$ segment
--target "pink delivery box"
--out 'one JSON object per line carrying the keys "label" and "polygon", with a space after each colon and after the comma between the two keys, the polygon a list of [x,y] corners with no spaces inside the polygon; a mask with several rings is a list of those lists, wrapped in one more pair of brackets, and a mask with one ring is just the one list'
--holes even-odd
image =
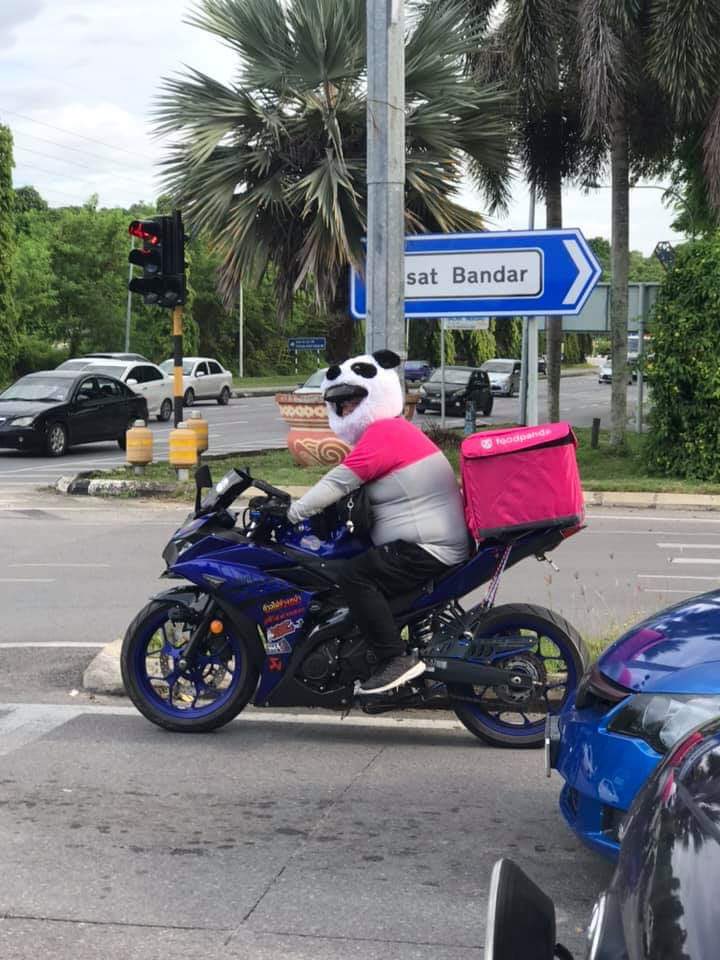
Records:
{"label": "pink delivery box", "polygon": [[466,521],[473,537],[478,541],[493,537],[504,537],[547,526],[575,527],[583,523],[584,501],[576,457],[577,441],[569,423],[562,422],[479,433],[466,438],[461,445],[461,473]]}

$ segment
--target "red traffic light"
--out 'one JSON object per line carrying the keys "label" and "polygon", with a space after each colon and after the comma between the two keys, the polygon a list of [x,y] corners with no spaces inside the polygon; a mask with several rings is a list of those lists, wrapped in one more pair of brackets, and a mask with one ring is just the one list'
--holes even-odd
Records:
{"label": "red traffic light", "polygon": [[128,231],[130,235],[137,237],[150,244],[157,245],[160,241],[162,233],[162,228],[161,224],[155,221],[133,221],[130,225]]}

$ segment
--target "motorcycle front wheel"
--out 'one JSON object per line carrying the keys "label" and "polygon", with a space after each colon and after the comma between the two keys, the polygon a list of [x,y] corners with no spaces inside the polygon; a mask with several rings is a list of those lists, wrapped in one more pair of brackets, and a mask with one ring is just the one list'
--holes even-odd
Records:
{"label": "motorcycle front wheel", "polygon": [[[479,614],[471,628],[476,646],[480,647],[483,657],[491,657],[493,666],[524,674],[533,682],[533,690],[518,690],[505,687],[454,685],[447,687],[452,707],[461,723],[478,738],[496,747],[533,748],[543,746],[547,713],[558,714],[574,693],[587,665],[587,654],[583,640],[575,629],[562,617],[543,607],[526,604],[507,604]],[[504,652],[503,647],[518,646],[517,652]]]}
{"label": "motorcycle front wheel", "polygon": [[196,624],[180,620],[178,605],[167,601],[152,601],[135,618],[126,632],[121,653],[121,672],[126,692],[139,711],[148,719],[162,728],[177,732],[207,732],[225,725],[241,712],[253,695],[259,676],[257,668],[252,662],[246,645],[232,624],[223,622],[223,631],[217,635],[209,633],[199,647],[192,663],[181,669],[180,662]]}

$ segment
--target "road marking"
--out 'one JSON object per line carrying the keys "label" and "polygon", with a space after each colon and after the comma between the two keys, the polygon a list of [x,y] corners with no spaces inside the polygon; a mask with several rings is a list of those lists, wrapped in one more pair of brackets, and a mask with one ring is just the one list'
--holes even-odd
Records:
{"label": "road marking", "polygon": [[56,582],[55,579],[49,578],[0,578],[0,583],[11,583],[15,584],[24,583],[52,583]]}
{"label": "road marking", "polygon": [[641,588],[641,593],[651,593],[664,595],[679,594],[687,596],[693,596],[693,591],[686,589],[672,589],[650,588]]}
{"label": "road marking", "polygon": [[711,581],[720,583],[720,577],[695,575],[682,575],[660,574],[637,574],[638,579],[652,579],[675,580]]}
{"label": "road marking", "polygon": [[[371,729],[418,729],[448,731],[464,731],[462,724],[456,720],[426,719],[397,717],[339,716],[335,714],[319,715],[314,712],[302,713],[278,712],[271,709],[255,708],[251,707],[242,712],[232,723],[284,723],[326,726],[348,726]],[[114,716],[132,716],[146,723],[134,706],[81,704],[74,705],[58,704],[0,704],[0,711],[7,710],[25,715],[55,716],[56,725],[83,714]],[[0,716],[0,743],[3,733],[3,726],[9,718]]]}
{"label": "road marking", "polygon": [[599,520],[613,520],[651,523],[658,522],[700,524],[720,524],[720,518],[704,517],[676,517],[660,515],[656,515],[653,510],[651,516],[647,515],[651,512],[643,508],[635,508],[643,512],[639,515],[608,515],[592,513],[588,516],[592,521]]}
{"label": "road marking", "polygon": [[9,569],[22,568],[54,568],[58,567],[77,568],[87,568],[91,569],[98,568],[108,568],[112,565],[105,563],[85,563],[63,562],[57,562],[53,563],[17,563],[8,565]]}
{"label": "road marking", "polygon": [[96,642],[77,642],[49,641],[47,642],[35,641],[24,643],[0,643],[0,650],[23,649],[29,648],[36,649],[69,649],[76,648],[80,649],[91,648],[93,649],[104,648],[107,644]]}
{"label": "road marking", "polygon": [[720,543],[713,544],[701,543],[697,543],[693,544],[687,543],[660,542],[656,544],[658,548],[665,549],[720,549]]}
{"label": "road marking", "polygon": [[705,564],[714,565],[720,564],[720,558],[672,558],[669,562],[672,564],[701,565]]}

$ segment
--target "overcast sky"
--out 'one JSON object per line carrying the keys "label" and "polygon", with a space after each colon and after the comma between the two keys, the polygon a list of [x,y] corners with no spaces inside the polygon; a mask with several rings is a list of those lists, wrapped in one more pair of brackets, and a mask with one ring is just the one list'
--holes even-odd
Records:
{"label": "overcast sky", "polygon": [[[154,162],[161,156],[162,148],[150,135],[149,114],[161,79],[189,64],[227,83],[233,74],[234,56],[217,40],[182,22],[192,5],[188,0],[125,0],[121,3],[100,4],[95,0],[0,0],[0,121],[10,126],[15,138],[15,185],[34,184],[52,205],[79,203],[98,192],[102,206],[122,205],[155,198],[161,190]],[[676,239],[669,225],[674,216],[663,207],[660,190],[633,190],[631,212],[631,246],[649,254],[658,241]],[[565,193],[565,225],[581,228],[586,236],[610,236],[610,193],[602,189],[587,197],[572,188]],[[529,198],[526,186],[518,180],[509,216],[492,223],[497,228],[517,229],[527,227]],[[482,199],[469,191],[461,199],[482,211]],[[539,205],[536,226],[544,226],[544,214]]]}

